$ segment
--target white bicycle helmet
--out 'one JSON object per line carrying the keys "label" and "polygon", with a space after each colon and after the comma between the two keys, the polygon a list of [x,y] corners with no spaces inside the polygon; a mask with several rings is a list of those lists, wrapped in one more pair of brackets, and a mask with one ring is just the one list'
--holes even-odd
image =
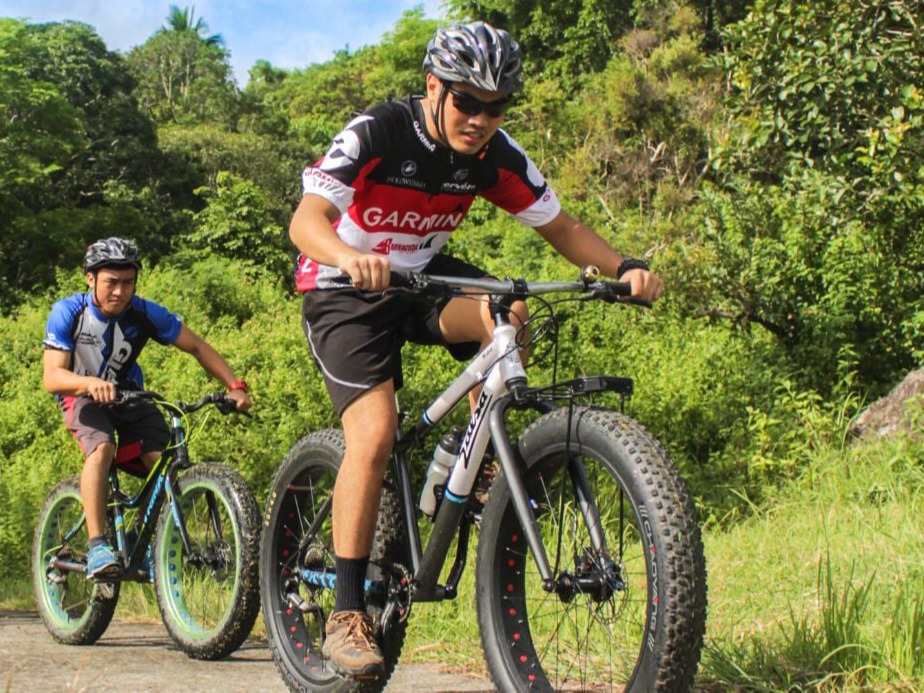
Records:
{"label": "white bicycle helmet", "polygon": [[448,82],[462,82],[486,91],[495,92],[508,96],[523,89],[522,62],[519,46],[505,30],[495,28],[481,20],[467,24],[456,24],[446,28],[440,28],[428,44],[423,66],[426,70],[437,77]]}

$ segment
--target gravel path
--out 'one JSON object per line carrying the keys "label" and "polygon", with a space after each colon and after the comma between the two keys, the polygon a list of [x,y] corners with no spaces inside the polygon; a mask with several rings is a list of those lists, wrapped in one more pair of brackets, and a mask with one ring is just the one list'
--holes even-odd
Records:
{"label": "gravel path", "polygon": [[[253,638],[228,659],[216,662],[204,662],[189,659],[175,647],[161,624],[121,622],[117,617],[96,645],[87,647],[71,647],[57,644],[48,634],[36,613],[21,611],[0,611],[0,691],[9,692],[44,690],[92,691],[220,691],[226,693],[249,691],[286,692],[265,642]],[[445,693],[468,691],[493,691],[489,681],[465,676],[443,673],[429,666],[399,664],[388,686],[387,691]]]}

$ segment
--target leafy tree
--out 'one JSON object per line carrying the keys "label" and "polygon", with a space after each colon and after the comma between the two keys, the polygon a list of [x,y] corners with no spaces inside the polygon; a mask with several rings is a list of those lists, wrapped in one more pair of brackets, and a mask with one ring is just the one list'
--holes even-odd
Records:
{"label": "leafy tree", "polygon": [[215,254],[238,261],[247,266],[258,267],[277,276],[284,276],[294,267],[294,253],[287,236],[278,222],[277,201],[271,198],[253,182],[227,172],[220,172],[212,186],[200,188],[196,191],[208,204],[194,216],[196,229],[185,238],[191,248],[209,254]]}
{"label": "leafy tree", "polygon": [[439,23],[425,18],[421,7],[404,12],[391,32],[387,32],[380,43],[362,54],[363,71],[368,75],[365,80],[368,98],[370,103],[396,98],[400,98],[407,94],[421,94],[424,88],[424,74],[422,66],[426,45],[432,37]]}
{"label": "leafy tree", "polygon": [[601,71],[619,52],[619,40],[631,29],[648,28],[663,34],[663,25],[686,5],[695,11],[704,30],[700,38],[701,46],[713,50],[720,48],[720,28],[744,17],[752,0],[547,0],[541,3],[530,0],[449,0],[448,5],[455,16],[469,20],[483,20],[509,31],[520,44],[526,57],[527,73],[531,78],[556,79],[570,92],[580,88],[581,78],[589,73]]}
{"label": "leafy tree", "polygon": [[256,99],[271,118],[284,117],[290,124],[290,133],[318,156],[328,147],[331,139],[353,116],[377,102],[411,93],[420,93],[423,89],[422,63],[426,44],[437,26],[436,22],[424,18],[420,7],[405,12],[396,24],[394,31],[387,34],[380,45],[363,47],[354,52],[342,49],[328,62],[289,72],[280,71],[267,64],[259,66],[255,74],[260,79],[248,85],[246,95]]}
{"label": "leafy tree", "polygon": [[142,106],[157,123],[217,122],[232,126],[237,114],[237,93],[229,62],[229,53],[223,47],[220,37],[214,36],[204,38],[199,34],[207,28],[201,19],[192,24],[192,12],[187,10],[180,11],[173,5],[167,28],[159,30],[143,44],[131,50],[127,56],[128,62],[138,82],[136,95]]}
{"label": "leafy tree", "polygon": [[703,314],[733,319],[738,325],[758,324],[772,332],[789,355],[803,382],[828,395],[843,380],[858,376],[858,384],[875,390],[888,386],[916,361],[923,349],[921,329],[924,301],[924,99],[924,40],[919,29],[924,18],[920,3],[897,0],[868,3],[860,7],[846,0],[830,0],[809,4],[763,0],[745,21],[729,30],[728,81],[734,89],[728,102],[729,126],[716,132],[714,151],[719,185],[705,191],[700,247],[687,255],[697,259],[686,280],[701,290],[687,295]]}
{"label": "leafy tree", "polygon": [[133,94],[135,84],[121,56],[108,50],[103,42],[90,26],[74,22],[30,25],[28,32],[42,52],[43,60],[31,70],[31,78],[53,83],[80,115],[83,132],[84,146],[77,156],[71,159],[53,188],[41,191],[40,205],[44,207],[57,202],[84,205],[103,201],[105,184],[113,182],[138,188],[150,182],[156,160],[156,137],[152,123],[139,109]]}
{"label": "leafy tree", "polygon": [[[9,19],[0,19],[0,153],[0,194],[8,195],[22,186],[45,181],[51,173],[60,169],[81,143],[79,114],[54,83],[32,77],[43,61],[43,53],[31,38],[24,23]],[[8,199],[4,205],[8,215],[14,202]]]}
{"label": "leafy tree", "polygon": [[527,60],[528,75],[562,78],[568,83],[585,72],[603,69],[613,54],[616,41],[632,25],[631,4],[628,0],[559,0],[537,3],[532,0],[450,0],[449,6],[457,16],[486,21],[495,26],[506,29],[519,43]]}
{"label": "leafy tree", "polygon": [[89,26],[73,22],[32,25],[3,20],[0,35],[0,73],[4,97],[0,103],[0,148],[10,148],[0,165],[0,213],[5,231],[0,242],[3,278],[0,305],[6,310],[24,291],[42,287],[54,280],[56,268],[76,261],[91,238],[106,234],[125,233],[127,227],[143,236],[153,227],[150,216],[142,212],[146,204],[142,191],[153,183],[159,158],[152,124],[140,113],[130,93],[134,85],[119,55],[109,51]]}
{"label": "leafy tree", "polygon": [[[208,26],[201,17],[197,18],[194,17],[195,12],[193,7],[188,7],[181,9],[175,5],[171,5],[165,28],[166,30],[179,33],[192,32],[199,35],[206,34],[209,30]],[[220,34],[214,34],[203,39],[206,45],[224,47],[224,41]]]}

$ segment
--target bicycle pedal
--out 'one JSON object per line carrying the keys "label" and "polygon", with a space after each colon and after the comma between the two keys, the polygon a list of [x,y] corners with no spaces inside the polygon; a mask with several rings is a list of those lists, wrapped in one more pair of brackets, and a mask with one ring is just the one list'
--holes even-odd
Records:
{"label": "bicycle pedal", "polygon": [[104,582],[113,580],[121,577],[122,572],[120,567],[116,565],[98,572],[91,576],[86,576],[91,580],[95,582]]}

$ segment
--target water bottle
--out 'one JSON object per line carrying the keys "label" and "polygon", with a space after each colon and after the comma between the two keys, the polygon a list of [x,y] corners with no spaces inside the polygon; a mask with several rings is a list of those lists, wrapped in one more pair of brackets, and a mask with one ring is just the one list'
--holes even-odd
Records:
{"label": "water bottle", "polygon": [[462,433],[462,429],[454,425],[451,430],[442,436],[435,448],[433,458],[427,469],[426,478],[418,506],[425,515],[432,517],[436,511],[438,498],[442,498],[442,492],[449,474],[455,463],[460,449]]}

